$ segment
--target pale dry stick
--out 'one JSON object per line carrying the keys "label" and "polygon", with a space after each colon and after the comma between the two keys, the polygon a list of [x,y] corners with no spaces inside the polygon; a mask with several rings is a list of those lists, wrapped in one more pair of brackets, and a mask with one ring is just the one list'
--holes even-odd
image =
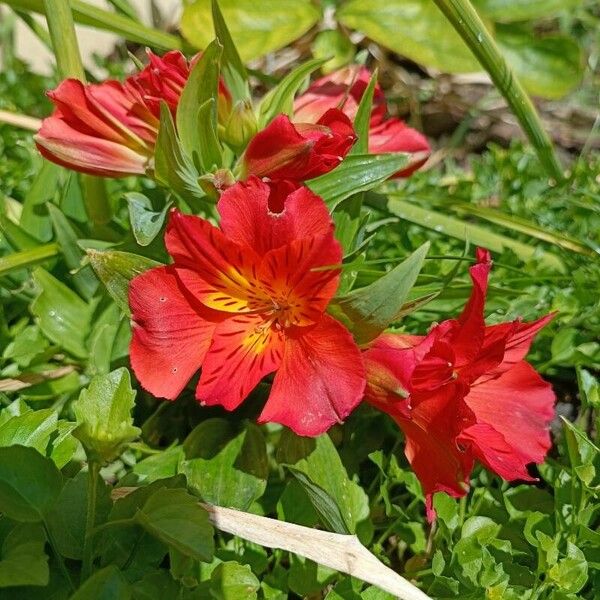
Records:
{"label": "pale dry stick", "polygon": [[[432,600],[429,596],[381,562],[361,544],[356,536],[331,533],[223,507],[201,503],[208,512],[212,523],[218,529],[262,546],[288,551],[376,586],[402,600]],[[116,488],[112,494],[114,499],[127,495],[137,488]]]}
{"label": "pale dry stick", "polygon": [[36,118],[4,110],[0,110],[0,123],[4,123],[28,130],[34,131],[38,131],[41,125],[41,120]]}

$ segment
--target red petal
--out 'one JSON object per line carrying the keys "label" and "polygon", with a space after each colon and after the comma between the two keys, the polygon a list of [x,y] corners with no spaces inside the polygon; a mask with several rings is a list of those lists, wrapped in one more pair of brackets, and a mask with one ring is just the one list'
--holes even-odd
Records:
{"label": "red petal", "polygon": [[207,221],[199,217],[186,215],[174,209],[171,214],[167,228],[165,239],[167,250],[174,259],[178,274],[184,284],[195,297],[208,307],[227,312],[248,312],[264,305],[264,297],[257,296],[256,271],[260,260],[250,248],[242,247],[228,239],[222,232]]}
{"label": "red petal", "polygon": [[215,314],[186,296],[180,285],[172,267],[157,267],[134,278],[130,284],[129,297],[134,325],[130,351],[131,365],[142,386],[156,396],[175,399],[195,372],[199,369],[208,348],[215,326]]}
{"label": "red petal", "polygon": [[[390,152],[425,153],[430,154],[430,146],[425,136],[416,130],[407,126],[404,122],[396,118],[389,118],[377,125],[372,127],[369,132],[369,152],[374,154]],[[407,177],[424,164],[427,159],[427,155],[423,159],[415,163],[408,168],[400,171],[393,176],[395,177]]]}
{"label": "red petal", "polygon": [[[478,422],[488,424],[501,434],[511,449],[515,464],[515,473],[519,470],[519,474],[511,478],[520,477],[525,465],[532,462],[537,463],[542,462],[551,444],[549,433],[549,424],[555,414],[553,409],[555,398],[551,385],[543,380],[535,370],[526,361],[521,361],[498,378],[473,384],[464,401],[474,413]],[[493,449],[488,452],[483,441],[478,440],[480,450],[483,454],[482,463],[492,465],[492,460],[489,456]]]}
{"label": "red petal", "polygon": [[298,328],[296,336],[286,338],[283,362],[275,377],[270,396],[259,418],[259,422],[276,422],[287,426],[299,435],[315,436],[325,432],[335,423],[343,421],[361,401],[365,385],[364,368],[361,361],[361,355],[350,334],[342,325],[325,314],[317,325],[308,329]]}
{"label": "red petal", "polygon": [[297,240],[268,252],[264,257],[258,276],[261,288],[281,307],[289,307],[288,314],[289,324],[298,325],[307,325],[318,321],[337,290],[340,274],[339,266],[342,259],[341,246],[334,237],[332,231],[328,233]]}
{"label": "red petal", "polygon": [[247,182],[237,183],[222,194],[218,204],[218,210],[221,216],[220,227],[227,237],[238,244],[249,246],[259,255],[263,255],[268,251],[290,243],[294,240],[306,238],[331,231],[333,224],[328,210],[322,199],[303,186],[283,198],[273,198],[271,186],[252,176]]}
{"label": "red petal", "polygon": [[276,370],[281,363],[284,347],[284,340],[281,331],[266,323],[260,315],[240,315],[227,319],[217,326],[212,343],[202,367],[202,371],[196,394],[197,399],[208,405],[221,405],[228,410],[234,410],[246,397],[264,376]]}

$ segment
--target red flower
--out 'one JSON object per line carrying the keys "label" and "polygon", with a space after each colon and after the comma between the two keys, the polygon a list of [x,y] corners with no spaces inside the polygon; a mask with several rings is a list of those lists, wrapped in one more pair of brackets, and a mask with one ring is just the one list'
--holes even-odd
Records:
{"label": "red flower", "polygon": [[[35,140],[40,153],[49,160],[66,167],[89,174],[113,177],[142,174],[151,169],[159,124],[160,102],[164,100],[175,114],[181,93],[189,75],[191,65],[179,51],[172,51],[160,57],[148,52],[150,63],[141,72],[127,78],[125,82],[107,81],[97,84],[84,84],[74,79],[67,79],[48,95],[56,107],[54,113],[44,120]],[[219,89],[219,113],[224,119],[231,106],[231,97],[222,82]]]}
{"label": "red flower", "polygon": [[154,395],[174,400],[195,372],[203,366],[195,396],[204,404],[221,406],[233,411],[265,375],[276,372],[270,395],[258,421],[283,423],[301,435],[318,435],[346,417],[361,400],[366,383],[360,353],[349,332],[325,311],[339,284],[342,249],[334,237],[332,220],[323,201],[304,187],[287,194],[282,186],[271,196],[269,186],[253,176],[245,183],[238,183],[223,193],[217,207],[221,217],[220,229],[201,218],[172,211],[166,234],[166,246],[175,264],[150,270],[131,281],[130,298],[134,324],[131,351],[132,366],[142,385]]}
{"label": "red flower", "polygon": [[[313,122],[325,111],[331,108],[340,108],[351,120],[355,118],[358,106],[371,77],[371,73],[364,66],[354,65],[339,70],[315,81],[306,92],[296,99],[294,105],[294,119],[300,121]],[[385,119],[386,106],[385,98],[380,87],[376,84],[374,92],[373,107],[371,115],[369,137],[369,152],[374,154],[392,152],[422,153],[426,155],[431,151],[426,138],[418,131],[407,126],[402,120],[393,117]],[[424,164],[426,156],[408,168],[397,173],[394,177],[405,177]]]}
{"label": "red flower", "polygon": [[330,109],[321,116],[315,124],[296,123],[292,124],[287,116],[279,115],[263,130],[256,134],[249,143],[243,158],[245,174],[267,177],[272,180],[282,180],[303,181],[329,172],[341,162],[356,140],[352,124],[342,112],[336,109]]}
{"label": "red flower", "polygon": [[553,415],[554,394],[551,388],[524,359],[535,335],[554,315],[548,315],[529,324],[519,320],[490,326],[485,326],[483,313],[491,262],[489,251],[477,249],[477,264],[469,269],[474,287],[469,301],[458,319],[447,320],[436,326],[425,337],[394,334],[384,334],[378,338],[364,355],[368,383],[366,393],[367,400],[392,416],[405,433],[407,457],[424,488],[428,517],[433,520],[432,494],[442,490],[455,497],[464,496],[468,488],[469,477],[476,459],[507,480],[532,480],[526,469],[526,464],[542,462],[551,444],[548,427]]}

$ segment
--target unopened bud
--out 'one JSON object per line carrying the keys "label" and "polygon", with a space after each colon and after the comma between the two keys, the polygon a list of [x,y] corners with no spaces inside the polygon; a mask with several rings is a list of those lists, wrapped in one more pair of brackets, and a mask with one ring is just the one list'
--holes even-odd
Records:
{"label": "unopened bud", "polygon": [[208,196],[216,201],[220,198],[221,193],[233,185],[236,181],[233,175],[229,169],[218,169],[217,171],[203,175],[198,178],[198,183],[202,189]]}
{"label": "unopened bud", "polygon": [[236,150],[240,151],[244,149],[250,140],[257,132],[258,126],[254,111],[250,103],[246,101],[238,101],[232,109],[227,122],[221,134],[223,141]]}

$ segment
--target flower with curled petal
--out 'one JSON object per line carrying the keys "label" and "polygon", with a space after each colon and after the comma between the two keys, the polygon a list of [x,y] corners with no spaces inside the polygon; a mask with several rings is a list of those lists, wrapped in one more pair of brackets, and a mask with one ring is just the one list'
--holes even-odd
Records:
{"label": "flower with curled petal", "polygon": [[550,446],[549,423],[553,417],[555,397],[551,387],[524,359],[535,335],[554,315],[547,315],[531,323],[518,320],[490,326],[485,325],[483,312],[491,263],[489,251],[477,249],[477,264],[469,269],[474,286],[470,299],[459,317],[435,325],[425,337],[388,333],[376,339],[364,355],[368,383],[365,397],[370,403],[392,416],[404,432],[406,439],[406,456],[424,488],[428,518],[433,519],[432,495],[439,490],[456,497],[465,496],[475,459],[507,480],[532,480],[525,466],[542,462]]}
{"label": "flower with curled petal", "polygon": [[275,373],[272,388],[258,421],[283,423],[300,435],[318,435],[345,418],[362,399],[365,381],[360,352],[345,327],[325,312],[339,284],[342,251],[333,234],[333,223],[323,200],[304,187],[291,191],[285,186],[272,188],[254,176],[244,183],[237,183],[222,194],[217,206],[221,218],[219,229],[201,218],[172,211],[164,240],[174,264],[149,270],[131,281],[129,298],[134,324],[131,351],[131,365],[143,387],[155,395],[174,400],[196,371],[202,368],[195,395],[203,404],[235,409],[266,374]]}

